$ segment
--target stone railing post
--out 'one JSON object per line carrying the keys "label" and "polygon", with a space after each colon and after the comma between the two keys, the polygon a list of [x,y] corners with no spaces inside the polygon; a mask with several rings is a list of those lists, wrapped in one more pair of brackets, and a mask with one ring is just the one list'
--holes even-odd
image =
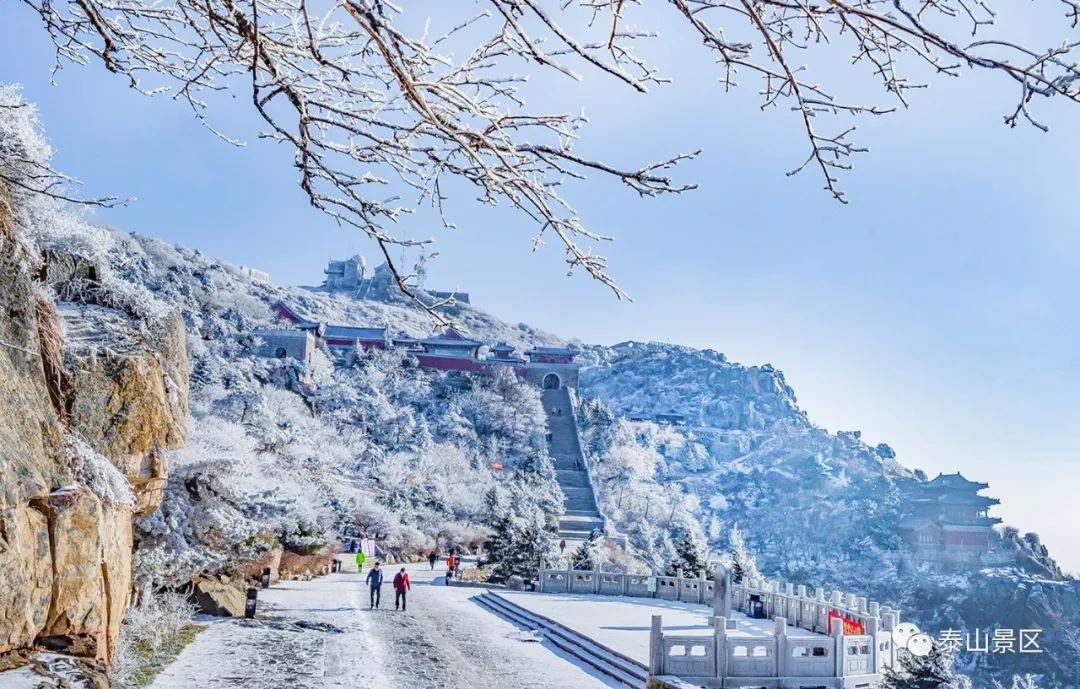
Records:
{"label": "stone railing post", "polygon": [[[881,621],[883,630],[891,633],[895,628],[895,620],[894,613],[886,608],[883,608],[881,614]],[[891,666],[894,666],[897,655],[897,650],[894,642],[890,642],[888,656],[881,660]]]}
{"label": "stone railing post", "polygon": [[716,661],[716,678],[721,679],[726,676],[727,664],[727,618],[724,616],[712,616],[714,640],[714,650]]}
{"label": "stone railing post", "polygon": [[787,628],[787,621],[785,617],[778,616],[774,618],[774,633],[776,649],[776,661],[775,663],[776,677],[784,677],[788,676],[787,669],[788,659]]}
{"label": "stone railing post", "polygon": [[649,674],[652,676],[664,675],[664,657],[662,623],[662,615],[652,615],[651,620],[649,652]]}
{"label": "stone railing post", "polygon": [[836,669],[835,676],[839,678],[844,677],[845,664],[844,649],[844,635],[843,620],[839,619],[831,619],[830,636],[834,639],[835,647]]}
{"label": "stone railing post", "polygon": [[877,618],[871,618],[867,620],[865,633],[871,637],[871,669],[876,674],[880,673],[882,669],[882,659],[878,641],[879,621]]}

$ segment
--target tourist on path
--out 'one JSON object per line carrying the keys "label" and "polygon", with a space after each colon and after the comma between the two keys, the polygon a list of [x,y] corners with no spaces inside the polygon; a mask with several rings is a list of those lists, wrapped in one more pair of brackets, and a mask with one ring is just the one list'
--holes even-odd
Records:
{"label": "tourist on path", "polygon": [[410,580],[405,567],[402,567],[399,573],[395,575],[393,582],[395,593],[395,610],[399,609],[399,603],[402,611],[406,611],[406,595],[411,587]]}
{"label": "tourist on path", "polygon": [[559,544],[560,553],[564,555],[567,545],[567,543],[565,539],[562,539]]}
{"label": "tourist on path", "polygon": [[380,563],[376,562],[374,566],[367,575],[366,580],[370,588],[370,595],[371,609],[379,608],[381,596],[381,587],[383,583],[383,573],[380,567]]}
{"label": "tourist on path", "polygon": [[433,551],[431,551],[428,556],[428,560],[431,570],[433,570],[438,558],[437,554]]}
{"label": "tourist on path", "polygon": [[357,551],[356,557],[356,561],[358,568],[358,572],[362,574],[363,567],[366,560],[366,556],[362,549]]}

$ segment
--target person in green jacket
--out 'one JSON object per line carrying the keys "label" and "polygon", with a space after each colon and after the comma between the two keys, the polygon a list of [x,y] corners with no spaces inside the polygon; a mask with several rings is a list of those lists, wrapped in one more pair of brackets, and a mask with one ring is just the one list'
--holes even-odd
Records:
{"label": "person in green jacket", "polygon": [[362,573],[363,568],[366,558],[366,556],[362,549],[357,551],[356,557],[356,561],[358,568],[358,572]]}

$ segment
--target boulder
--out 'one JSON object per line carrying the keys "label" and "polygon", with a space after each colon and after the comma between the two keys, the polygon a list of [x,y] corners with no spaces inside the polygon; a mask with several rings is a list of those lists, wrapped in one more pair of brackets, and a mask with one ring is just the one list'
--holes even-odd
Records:
{"label": "boulder", "polygon": [[71,487],[56,491],[35,504],[48,516],[49,537],[52,545],[53,578],[47,619],[38,633],[37,643],[52,650],[104,659],[111,658],[119,633],[131,586],[132,523],[130,510],[124,506],[108,506],[86,488]]}
{"label": "boulder", "polygon": [[191,602],[196,606],[199,612],[210,615],[230,617],[244,617],[246,600],[246,587],[242,581],[235,581],[219,578],[199,578],[192,582]]}

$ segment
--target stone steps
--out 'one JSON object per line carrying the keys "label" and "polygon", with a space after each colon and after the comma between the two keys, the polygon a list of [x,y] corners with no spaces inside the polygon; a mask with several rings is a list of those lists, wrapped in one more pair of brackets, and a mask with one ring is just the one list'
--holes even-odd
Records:
{"label": "stone steps", "polygon": [[576,423],[569,394],[565,389],[557,390],[545,390],[542,394],[543,405],[547,414],[549,437],[549,454],[553,459],[557,481],[564,496],[564,513],[559,520],[559,537],[576,546],[587,539],[596,531],[604,531],[605,523],[599,512],[578,439]]}
{"label": "stone steps", "polygon": [[583,470],[557,470],[556,473],[558,482],[560,486],[573,487],[589,487],[589,481],[587,472]]}

